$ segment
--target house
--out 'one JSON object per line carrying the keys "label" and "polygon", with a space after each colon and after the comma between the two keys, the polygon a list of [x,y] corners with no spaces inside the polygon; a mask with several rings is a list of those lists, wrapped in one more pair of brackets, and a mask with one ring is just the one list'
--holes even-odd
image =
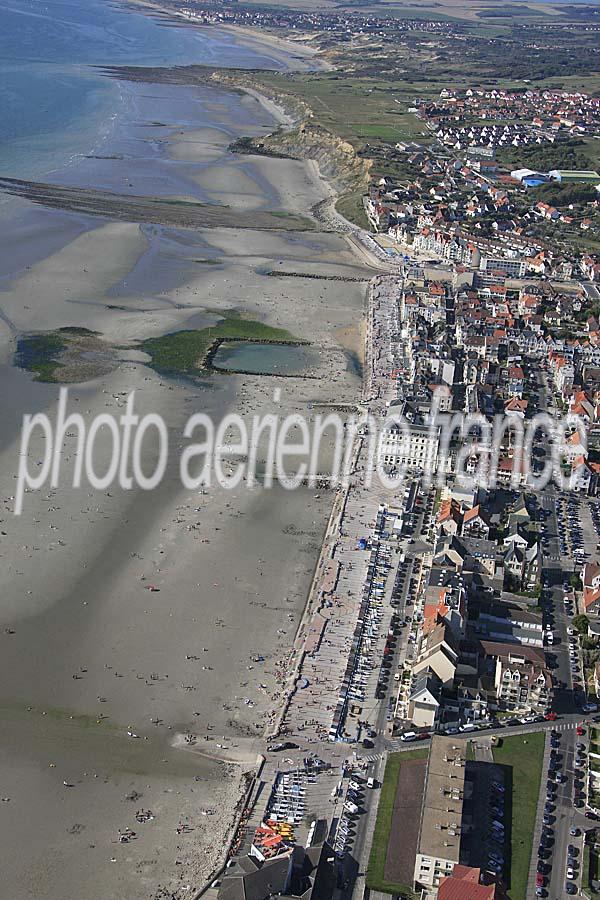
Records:
{"label": "house", "polygon": [[600,612],[600,566],[597,562],[592,563],[590,562],[585,564],[582,574],[583,590],[583,603],[585,612],[596,614]]}
{"label": "house", "polygon": [[596,411],[594,406],[587,395],[585,391],[581,391],[576,391],[573,396],[570,405],[570,413],[578,416],[588,425],[596,419]]}
{"label": "house", "polygon": [[600,565],[596,562],[587,562],[583,568],[582,577],[584,588],[587,587],[595,590],[600,589]]}
{"label": "house", "polygon": [[441,502],[437,518],[437,523],[443,533],[447,535],[455,535],[460,532],[462,523],[462,516],[460,504],[454,498],[450,498]]}
{"label": "house", "polygon": [[591,469],[584,455],[580,455],[574,458],[571,465],[571,473],[569,483],[570,489],[581,493],[588,493],[591,485],[593,474]]}
{"label": "house", "polygon": [[491,576],[495,575],[497,550],[496,543],[482,538],[446,536],[439,539],[436,548],[434,563],[439,567],[451,568],[459,572],[475,572]]}
{"label": "house", "polygon": [[[552,683],[551,674],[543,662],[544,656],[542,650],[513,645],[512,649],[496,653],[496,663],[495,684],[498,708],[508,710],[534,711],[538,712],[545,711],[550,705],[552,698]],[[529,657],[537,656],[536,662]]]}
{"label": "house", "polygon": [[504,556],[504,566],[506,571],[520,584],[523,578],[525,567],[525,552],[521,547],[511,544],[508,548]]}
{"label": "house", "polygon": [[509,527],[508,531],[503,541],[504,546],[507,547],[511,546],[523,549],[527,548],[529,543],[526,532],[524,527],[517,522],[513,522]]}
{"label": "house", "polygon": [[538,583],[541,572],[541,551],[537,542],[530,547],[510,543],[504,557],[504,570],[517,580],[521,589],[530,591],[534,590]]}
{"label": "house", "polygon": [[529,463],[526,455],[522,450],[510,448],[507,453],[499,456],[496,464],[495,473],[492,469],[492,475],[494,475],[498,486],[513,489],[520,487],[526,484],[529,468]]}
{"label": "house", "polygon": [[542,563],[542,556],[540,544],[536,542],[524,552],[526,557],[522,584],[523,588],[531,592],[537,587],[541,579]]}
{"label": "house", "polygon": [[441,600],[437,605],[426,602],[423,608],[423,622],[421,628],[421,634],[425,637],[431,633],[438,625],[446,622],[446,615],[450,612],[449,608]]}
{"label": "house", "polygon": [[424,620],[422,628],[424,632],[429,632],[440,621],[446,622],[459,640],[464,634],[466,623],[465,595],[463,579],[459,573],[443,569],[434,565],[429,572],[427,584],[425,592],[423,612]]}
{"label": "house", "polygon": [[434,563],[441,568],[449,568],[459,572],[463,569],[468,554],[464,546],[456,536],[449,535],[440,538],[437,543],[434,559]]}
{"label": "house", "polygon": [[467,555],[463,569],[467,573],[476,573],[492,577],[496,574],[497,546],[495,541],[491,541],[483,538],[476,538],[468,536],[463,536],[461,540]]}
{"label": "house", "polygon": [[559,219],[561,214],[556,208],[541,201],[534,206],[534,213],[542,218],[553,221]]}
{"label": "house", "polygon": [[583,594],[583,602],[585,613],[600,614],[600,588],[596,589],[584,587]]}
{"label": "house", "polygon": [[463,517],[462,534],[465,536],[479,538],[488,538],[490,531],[490,522],[487,515],[478,504],[471,509],[464,512]]}
{"label": "house", "polygon": [[569,460],[573,460],[580,456],[587,457],[588,453],[587,446],[587,441],[582,436],[579,430],[575,429],[566,439],[565,444],[565,454]]}
{"label": "house", "polygon": [[583,275],[593,282],[596,281],[600,281],[600,263],[597,259],[590,256],[586,256],[581,259],[579,265]]}
{"label": "house", "polygon": [[442,684],[435,672],[430,668],[425,668],[415,675],[409,696],[408,717],[415,727],[433,729],[439,713]]}
{"label": "house", "polygon": [[507,391],[509,395],[516,395],[520,397],[523,393],[525,380],[524,373],[522,367],[517,365],[508,367],[507,384]]}
{"label": "house", "polygon": [[489,716],[488,694],[478,675],[465,673],[456,675],[453,693],[445,693],[443,698],[444,708],[444,719],[446,723],[476,722],[487,720]]}
{"label": "house", "polygon": [[[428,387],[432,395],[432,402],[435,398],[435,402],[440,413],[449,412],[452,410],[453,396],[451,389],[446,383],[439,384],[435,383],[430,383]],[[451,368],[454,368],[453,363]]]}
{"label": "house", "polygon": [[437,623],[428,633],[422,635],[417,659],[413,666],[413,675],[417,675],[424,670],[430,670],[436,674],[438,678],[445,687],[452,685],[457,666],[459,651],[458,640],[445,620]]}
{"label": "house", "polygon": [[494,605],[488,605],[479,612],[479,616],[472,624],[473,633],[482,640],[523,645],[533,647],[544,648],[544,637],[542,618],[540,614],[526,610],[515,604],[501,603]]}
{"label": "house", "polygon": [[517,418],[524,419],[528,406],[528,401],[513,395],[505,404],[505,414],[508,416],[512,416]]}
{"label": "house", "polygon": [[507,896],[503,888],[495,882],[489,882],[489,876],[482,873],[481,869],[460,865],[455,865],[451,875],[442,878],[439,884],[437,896],[438,900],[506,900]]}
{"label": "house", "polygon": [[271,859],[261,859],[255,855],[249,855],[241,858],[231,873],[225,876],[219,888],[218,900],[268,900],[272,898],[295,897],[301,900],[330,900],[333,896],[337,881],[334,850],[326,841],[307,848],[297,845]]}
{"label": "house", "polygon": [[531,520],[523,495],[521,494],[511,509],[509,515],[509,525],[511,525],[515,522],[528,524]]}
{"label": "house", "polygon": [[574,378],[574,369],[571,363],[567,361],[563,355],[550,355],[550,363],[556,388],[565,398],[569,396],[573,388]]}

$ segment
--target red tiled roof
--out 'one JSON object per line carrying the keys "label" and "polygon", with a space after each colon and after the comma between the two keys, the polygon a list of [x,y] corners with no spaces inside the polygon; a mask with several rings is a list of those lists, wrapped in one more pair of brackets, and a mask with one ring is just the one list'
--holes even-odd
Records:
{"label": "red tiled roof", "polygon": [[586,610],[588,609],[600,600],[600,589],[594,590],[588,587],[584,588],[583,597],[584,606]]}
{"label": "red tiled roof", "polygon": [[480,885],[480,869],[456,865],[451,876],[447,876],[440,881],[438,892],[438,900],[500,900],[501,894],[497,893],[497,885]]}

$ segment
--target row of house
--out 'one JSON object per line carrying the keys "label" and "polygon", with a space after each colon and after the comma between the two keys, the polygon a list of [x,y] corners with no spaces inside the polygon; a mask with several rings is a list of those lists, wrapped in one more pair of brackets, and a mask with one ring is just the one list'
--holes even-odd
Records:
{"label": "row of house", "polygon": [[422,593],[421,621],[416,649],[410,664],[412,679],[409,690],[405,690],[397,712],[418,728],[453,727],[461,723],[487,720],[499,711],[544,714],[552,703],[553,681],[544,656],[544,636],[541,615],[528,607],[539,589],[542,561],[540,548],[530,528],[531,520],[522,497],[508,512],[501,534],[482,504],[466,505],[451,494],[441,501],[436,522],[438,537]]}

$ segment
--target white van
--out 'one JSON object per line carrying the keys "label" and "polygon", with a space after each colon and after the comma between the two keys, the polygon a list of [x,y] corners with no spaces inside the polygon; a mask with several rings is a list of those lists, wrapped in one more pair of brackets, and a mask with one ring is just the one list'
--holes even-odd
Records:
{"label": "white van", "polygon": [[417,739],[417,734],[413,731],[408,731],[410,732],[406,732],[401,736],[401,740],[404,742],[408,742],[413,741]]}

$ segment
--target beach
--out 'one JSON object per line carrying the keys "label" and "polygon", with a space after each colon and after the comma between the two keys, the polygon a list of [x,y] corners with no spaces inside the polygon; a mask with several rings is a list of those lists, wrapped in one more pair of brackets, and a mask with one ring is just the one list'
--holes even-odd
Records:
{"label": "beach", "polygon": [[[262,735],[286,675],[285,664],[304,606],[333,497],[329,490],[272,488],[183,490],[177,469],[184,424],[193,412],[207,412],[218,421],[229,409],[243,415],[301,412],[311,417],[325,404],[356,404],[361,381],[349,353],[354,350],[370,271],[343,234],[213,227],[184,229],[111,220],[13,201],[14,255],[4,257],[0,279],[0,368],[3,427],[0,439],[0,711],[1,838],[5,852],[4,879],[14,899],[85,896],[87,900],[192,897],[222,858],[243,788],[242,774],[251,771],[263,746]],[[278,125],[272,109],[253,97],[205,87],[129,84],[131,120],[119,122],[106,157],[86,159],[55,182],[139,195],[192,199],[246,211],[283,210],[304,215],[329,192],[313,166],[294,160],[232,155],[226,148],[237,137],[263,135]],[[160,414],[168,425],[173,450],[162,484],[152,492],[70,488],[75,445],[72,433],[65,437],[60,486],[26,494],[23,515],[12,515],[22,413],[55,413],[59,386],[39,383],[10,364],[19,335],[63,327],[94,329],[112,350],[106,372],[70,387],[69,407],[90,421],[100,413],[119,414],[133,390],[138,412]],[[318,360],[308,377],[212,375],[198,380],[169,378],[150,369],[136,343],[180,329],[204,327],[232,308],[311,343]],[[191,733],[207,755],[190,754],[172,744],[176,735]],[[97,441],[97,470],[108,466],[109,446]],[[302,272],[366,280],[342,281],[300,277]],[[229,749],[233,759],[242,747],[242,765],[218,762]],[[154,817],[138,825],[135,814],[142,807]],[[134,829],[136,838],[120,843],[119,832]],[[32,443],[31,460],[43,454],[43,445]],[[145,461],[150,467],[156,451],[149,441]],[[299,277],[276,277],[277,268]],[[1,240],[10,227],[2,219]]]}

